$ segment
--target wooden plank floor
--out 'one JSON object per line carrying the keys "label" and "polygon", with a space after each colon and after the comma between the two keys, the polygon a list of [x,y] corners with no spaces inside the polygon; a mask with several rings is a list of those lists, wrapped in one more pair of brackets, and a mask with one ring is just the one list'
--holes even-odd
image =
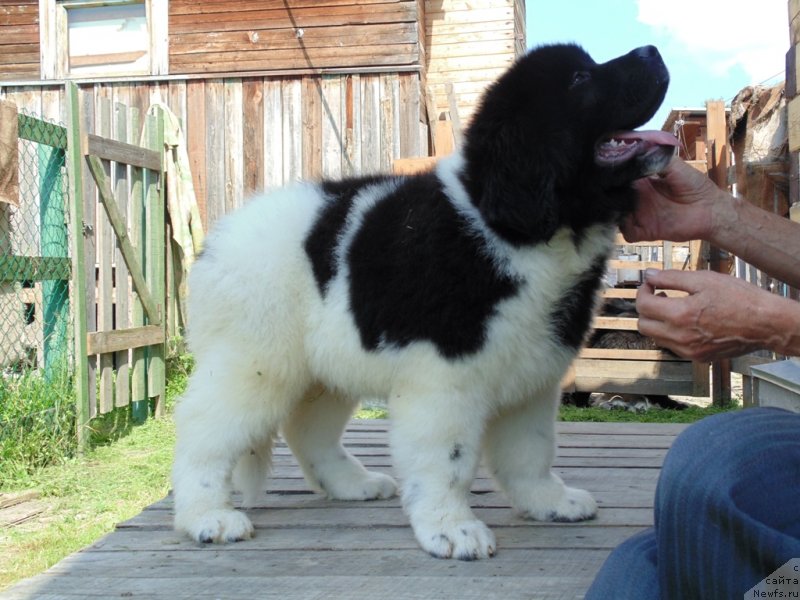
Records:
{"label": "wooden plank floor", "polygon": [[[476,514],[494,530],[498,545],[498,556],[488,560],[465,562],[433,559],[418,548],[397,499],[359,503],[327,501],[309,491],[289,450],[281,444],[276,450],[274,475],[262,505],[248,511],[256,527],[255,539],[225,546],[196,544],[171,530],[172,506],[169,497],[153,505],[88,548],[65,559],[45,573],[22,582],[0,594],[2,599],[98,598],[199,599],[203,598],[355,599],[580,599],[607,555],[619,542],[652,523],[653,495],[661,463],[681,425],[586,423],[559,423],[559,452],[555,468],[568,485],[590,489],[601,507],[597,520],[574,524],[534,523],[517,517],[482,468],[474,484],[472,502]],[[353,421],[344,442],[370,469],[392,472],[387,443],[387,421]]]}

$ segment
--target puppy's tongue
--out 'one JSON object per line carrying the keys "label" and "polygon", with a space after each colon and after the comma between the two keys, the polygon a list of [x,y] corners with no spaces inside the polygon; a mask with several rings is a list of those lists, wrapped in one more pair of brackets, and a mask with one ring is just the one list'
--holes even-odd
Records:
{"label": "puppy's tongue", "polygon": [[643,155],[660,148],[669,147],[672,152],[677,152],[678,140],[674,135],[663,131],[621,131],[604,136],[597,144],[595,150],[595,161],[602,166],[614,166],[628,161],[637,156]]}

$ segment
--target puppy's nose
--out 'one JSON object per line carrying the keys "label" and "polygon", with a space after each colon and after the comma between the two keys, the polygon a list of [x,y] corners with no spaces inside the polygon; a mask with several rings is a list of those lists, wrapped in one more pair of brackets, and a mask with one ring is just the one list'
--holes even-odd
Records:
{"label": "puppy's nose", "polygon": [[652,45],[646,45],[638,48],[632,51],[632,54],[638,58],[645,59],[652,59],[660,56],[658,49]]}

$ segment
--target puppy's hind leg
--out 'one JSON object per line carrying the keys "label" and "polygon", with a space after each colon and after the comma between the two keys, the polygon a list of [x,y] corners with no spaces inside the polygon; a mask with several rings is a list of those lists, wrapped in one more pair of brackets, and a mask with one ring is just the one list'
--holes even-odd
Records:
{"label": "puppy's hind leg", "polygon": [[292,411],[283,427],[284,438],[298,461],[309,484],[316,490],[333,499],[346,500],[368,500],[390,498],[396,494],[397,486],[394,480],[386,474],[368,471],[341,445],[341,436],[357,405],[357,401],[342,397],[323,388],[317,386]]}
{"label": "puppy's hind leg", "polygon": [[489,423],[484,438],[484,448],[488,465],[495,479],[509,496],[514,507],[526,518],[545,521],[573,522],[593,518],[597,511],[597,505],[589,493],[583,490],[567,487],[559,477],[551,471],[556,449],[555,434],[555,421],[560,390],[556,390],[496,415]]}
{"label": "puppy's hind leg", "polygon": [[266,480],[270,470],[271,464],[274,435],[267,435],[261,443],[252,447],[241,456],[234,469],[232,478],[234,489],[240,491],[243,495],[242,506],[246,508],[256,506],[263,496],[266,485]]}
{"label": "puppy's hind leg", "polygon": [[253,533],[252,524],[244,513],[233,509],[230,498],[232,472],[237,461],[254,447],[263,453],[265,446],[287,412],[293,399],[299,395],[288,385],[270,386],[258,375],[248,373],[240,366],[220,360],[198,361],[186,393],[176,406],[175,417],[177,438],[173,471],[173,489],[175,504],[175,528],[184,531],[198,542],[231,542],[249,538]]}

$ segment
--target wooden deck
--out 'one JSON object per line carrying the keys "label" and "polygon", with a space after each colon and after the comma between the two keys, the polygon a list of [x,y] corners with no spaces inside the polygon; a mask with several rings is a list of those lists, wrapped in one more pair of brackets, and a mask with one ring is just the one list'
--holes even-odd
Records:
{"label": "wooden deck", "polygon": [[[309,491],[292,456],[283,444],[275,450],[275,472],[263,505],[249,511],[258,532],[253,540],[224,546],[195,544],[171,529],[171,497],[156,503],[88,548],[66,558],[45,573],[22,582],[0,594],[2,599],[99,598],[197,599],[204,598],[354,599],[570,599],[581,598],[609,552],[620,542],[652,523],[653,496],[659,470],[667,449],[684,425],[561,423],[556,470],[569,485],[590,489],[601,506],[597,520],[575,524],[532,523],[516,516],[482,469],[474,484],[472,502],[476,514],[492,527],[497,537],[498,553],[493,559],[471,562],[433,559],[417,547],[398,499],[361,503],[329,502]],[[355,421],[348,430],[344,443],[371,469],[391,472],[386,421]]]}

